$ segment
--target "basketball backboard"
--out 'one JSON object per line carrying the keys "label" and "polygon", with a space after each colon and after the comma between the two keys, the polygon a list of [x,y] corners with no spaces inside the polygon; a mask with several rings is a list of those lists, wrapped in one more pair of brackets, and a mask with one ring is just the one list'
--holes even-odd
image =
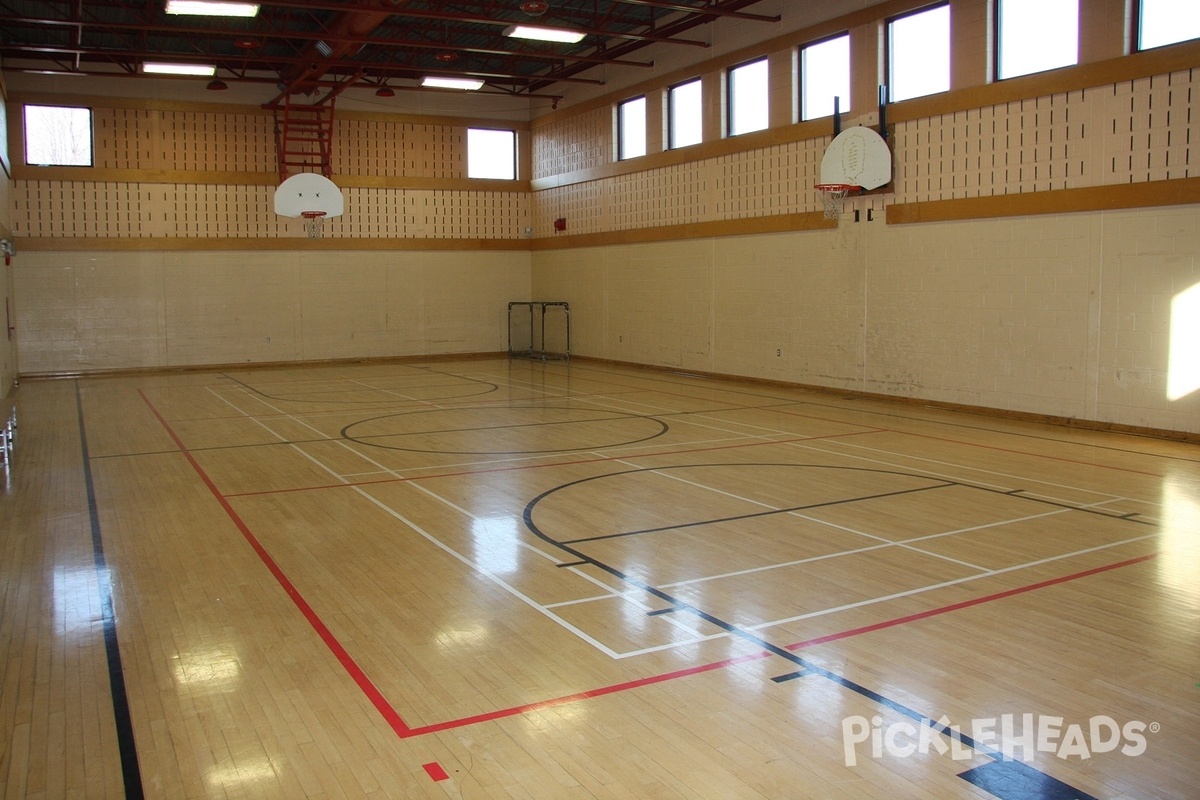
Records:
{"label": "basketball backboard", "polygon": [[339,216],[344,212],[344,200],[341,190],[329,179],[318,173],[298,173],[287,178],[276,190],[274,198],[274,210],[277,215],[297,218],[308,212],[324,212],[323,217],[328,218]]}
{"label": "basketball backboard", "polygon": [[888,184],[892,178],[892,162],[891,151],[883,137],[873,129],[861,125],[845,129],[832,140],[826,150],[820,166],[820,184],[842,184],[860,187],[865,190],[874,189]]}

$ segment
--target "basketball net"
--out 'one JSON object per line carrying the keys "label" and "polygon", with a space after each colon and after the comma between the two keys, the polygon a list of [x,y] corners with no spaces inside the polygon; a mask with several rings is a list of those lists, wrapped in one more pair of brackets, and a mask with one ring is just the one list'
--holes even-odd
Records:
{"label": "basketball net", "polygon": [[821,196],[824,209],[824,219],[837,219],[840,213],[843,199],[853,189],[860,188],[849,184],[816,184],[815,188]]}
{"label": "basketball net", "polygon": [[324,220],[327,212],[323,211],[302,211],[301,215],[308,238],[313,239],[317,239],[321,238]]}

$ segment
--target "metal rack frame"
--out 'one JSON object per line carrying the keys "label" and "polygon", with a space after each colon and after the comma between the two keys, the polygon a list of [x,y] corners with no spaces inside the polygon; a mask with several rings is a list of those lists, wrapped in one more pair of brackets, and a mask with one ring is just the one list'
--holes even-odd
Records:
{"label": "metal rack frame", "polygon": [[[508,351],[510,357],[523,357],[546,361],[552,359],[570,360],[570,331],[571,325],[569,304],[564,301],[515,301],[508,304]],[[549,353],[546,349],[546,321],[547,309],[562,308],[565,327],[565,351],[560,353]],[[527,308],[529,315],[529,348],[524,350],[515,350],[513,343],[513,310],[517,307]],[[535,308],[540,309],[540,317],[535,312]],[[540,327],[540,337],[536,335]],[[534,324],[540,321],[540,325]]]}

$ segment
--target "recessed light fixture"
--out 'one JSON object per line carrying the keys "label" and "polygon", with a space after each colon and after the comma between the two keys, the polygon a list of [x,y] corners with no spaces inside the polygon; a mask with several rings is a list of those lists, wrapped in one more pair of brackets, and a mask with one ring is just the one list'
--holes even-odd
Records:
{"label": "recessed light fixture", "polygon": [[211,77],[215,75],[215,65],[145,62],[142,66],[143,73],[152,74],[199,76]]}
{"label": "recessed light fixture", "polygon": [[483,85],[484,81],[476,79],[455,78],[428,76],[423,79],[422,86],[427,87],[454,89],[473,91],[480,89]]}
{"label": "recessed light fixture", "polygon": [[256,17],[259,11],[259,4],[236,2],[224,2],[216,0],[167,0],[166,13],[178,15],[190,15],[236,17]]}
{"label": "recessed light fixture", "polygon": [[504,30],[504,35],[511,37],[572,44],[580,42],[586,34],[573,30],[537,26],[515,25]]}

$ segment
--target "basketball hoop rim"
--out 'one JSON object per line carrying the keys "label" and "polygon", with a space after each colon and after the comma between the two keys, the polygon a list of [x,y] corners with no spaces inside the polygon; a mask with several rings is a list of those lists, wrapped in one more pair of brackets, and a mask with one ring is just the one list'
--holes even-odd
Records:
{"label": "basketball hoop rim", "polygon": [[820,192],[848,192],[854,190],[861,189],[861,187],[853,184],[835,183],[820,183],[815,185],[815,189]]}
{"label": "basketball hoop rim", "polygon": [[316,219],[327,216],[327,211],[301,211],[300,216],[306,219]]}

